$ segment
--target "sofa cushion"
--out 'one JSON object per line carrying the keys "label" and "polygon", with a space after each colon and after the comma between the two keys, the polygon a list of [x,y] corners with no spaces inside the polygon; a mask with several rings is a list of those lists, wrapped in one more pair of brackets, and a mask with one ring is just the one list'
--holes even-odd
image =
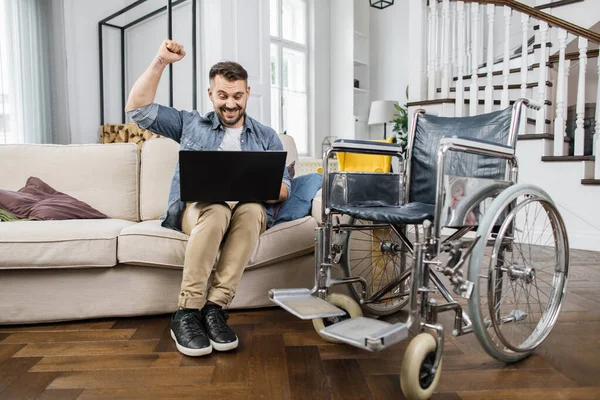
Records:
{"label": "sofa cushion", "polygon": [[156,220],[164,214],[167,208],[168,198],[171,182],[178,159],[179,144],[173,140],[163,138],[158,139],[152,139],[145,142],[142,148],[141,157],[140,180],[140,219],[143,221]]}
{"label": "sofa cushion", "polygon": [[260,236],[257,248],[250,260],[249,267],[256,267],[277,261],[296,257],[300,255],[309,253],[314,250],[314,243],[315,231],[317,224],[314,218],[308,216],[303,218],[287,222],[281,223],[267,230]]}
{"label": "sofa cushion", "polygon": [[40,221],[20,221],[0,223],[0,269],[53,268],[100,267],[110,267],[117,264],[116,256],[117,252],[117,237],[121,230],[136,223],[127,220],[111,219]]}
{"label": "sofa cushion", "polygon": [[[164,214],[167,208],[168,198],[171,183],[176,165],[178,161],[179,144],[172,140],[166,139],[153,139],[145,142],[142,149],[141,156],[140,183],[140,216],[142,221],[156,220]],[[284,149],[287,153],[286,164],[288,166],[294,162],[297,162],[298,157],[295,143],[293,138],[288,135],[279,135]]]}
{"label": "sofa cushion", "polygon": [[284,134],[285,135],[278,135],[282,143],[283,149],[287,152],[286,163],[287,167],[298,162],[298,154],[296,145],[294,140],[292,136]]}
{"label": "sofa cushion", "polygon": [[88,204],[111,218],[138,221],[138,175],[139,153],[138,147],[132,143],[117,144],[49,145],[27,144],[0,145],[0,188],[15,191],[23,187],[30,176],[36,176],[58,191],[69,195]]}
{"label": "sofa cushion", "polygon": [[[161,227],[158,220],[145,221],[123,229],[118,238],[118,261],[122,263],[149,266],[181,268],[183,267],[188,236],[178,231]],[[314,231],[317,222],[311,217],[306,217],[299,220],[282,223],[268,230],[261,235],[257,248],[250,260],[249,268],[261,266],[277,261],[294,257],[312,252],[314,245]]]}
{"label": "sofa cushion", "polygon": [[118,238],[118,244],[117,257],[120,263],[134,264],[148,266],[155,266],[179,268],[183,267],[185,252],[188,236],[181,232],[161,226],[161,221],[157,220],[144,221],[124,229],[120,234]]}

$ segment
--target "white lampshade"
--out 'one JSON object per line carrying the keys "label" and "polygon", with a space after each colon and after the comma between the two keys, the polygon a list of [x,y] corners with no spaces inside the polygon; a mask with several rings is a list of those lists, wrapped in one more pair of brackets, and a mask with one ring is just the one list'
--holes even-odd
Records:
{"label": "white lampshade", "polygon": [[396,118],[394,114],[398,114],[395,106],[399,102],[388,100],[380,100],[378,101],[373,101],[371,104],[368,121],[369,125],[381,124],[390,122]]}

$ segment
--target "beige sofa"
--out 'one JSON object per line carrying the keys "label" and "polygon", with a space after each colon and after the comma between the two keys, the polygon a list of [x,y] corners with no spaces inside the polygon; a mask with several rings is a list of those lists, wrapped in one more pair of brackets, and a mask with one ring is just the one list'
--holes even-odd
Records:
{"label": "beige sofa", "polygon": [[[161,227],[159,219],[166,209],[170,183],[178,155],[178,144],[168,139],[154,139],[146,142],[141,152],[135,144],[43,145],[0,145],[0,189],[19,190],[29,176],[37,176],[56,189],[88,203],[111,218],[102,220],[26,221],[0,223],[0,324],[32,323],[95,318],[167,313],[176,309],[187,238],[185,234]],[[272,305],[267,296],[269,288],[312,287],[314,280],[314,236],[320,204],[313,203],[313,216],[275,226],[263,234],[238,287],[231,308],[246,308]],[[281,136],[284,147],[288,152],[288,164],[297,159],[295,144],[290,136]]]}

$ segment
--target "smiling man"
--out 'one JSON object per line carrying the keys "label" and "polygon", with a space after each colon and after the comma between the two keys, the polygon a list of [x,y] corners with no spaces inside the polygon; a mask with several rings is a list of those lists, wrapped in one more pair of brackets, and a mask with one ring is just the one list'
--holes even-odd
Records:
{"label": "smiling man", "polygon": [[[290,190],[290,180],[286,169],[282,182],[279,199],[268,203],[239,203],[232,209],[225,203],[185,203],[180,200],[179,166],[177,166],[172,180],[167,211],[163,217],[162,226],[182,231],[188,235],[181,288],[178,301],[179,308],[171,317],[171,334],[179,351],[189,356],[201,356],[211,353],[213,349],[223,351],[235,349],[239,340],[227,324],[227,313],[222,309],[231,303],[243,272],[256,246],[260,235],[272,221],[274,203],[286,200]],[[203,116],[196,111],[183,111],[154,103],[155,94],[163,71],[167,65],[181,60],[186,55],[182,45],[170,40],[164,40],[151,64],[135,83],[130,93],[126,109],[128,114],[140,127],[170,138],[180,143],[180,150],[262,151],[283,150],[282,144],[274,130],[258,122],[245,113],[250,91],[246,69],[234,62],[220,62],[212,67],[209,74],[210,86],[207,92],[215,110]],[[210,288],[208,282],[220,247],[221,252]]]}

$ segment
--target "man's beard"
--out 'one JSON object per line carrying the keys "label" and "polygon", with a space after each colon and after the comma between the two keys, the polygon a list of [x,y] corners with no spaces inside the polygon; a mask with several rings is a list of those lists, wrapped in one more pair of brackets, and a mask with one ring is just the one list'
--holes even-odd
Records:
{"label": "man's beard", "polygon": [[[221,120],[221,123],[226,126],[233,126],[237,124],[244,115],[244,113],[245,109],[238,107],[233,109],[229,109],[226,107],[221,107],[219,110],[218,114]],[[236,116],[232,119],[228,119],[226,116],[227,112],[234,112],[235,114],[236,110],[238,112],[237,116]]]}

